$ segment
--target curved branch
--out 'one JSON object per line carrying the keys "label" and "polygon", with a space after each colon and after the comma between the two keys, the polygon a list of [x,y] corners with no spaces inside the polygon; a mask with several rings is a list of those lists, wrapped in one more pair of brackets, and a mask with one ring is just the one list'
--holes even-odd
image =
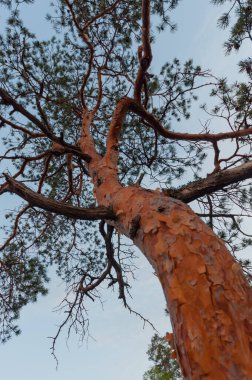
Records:
{"label": "curved branch", "polygon": [[31,138],[35,138],[46,137],[45,133],[34,133],[21,126],[16,124],[11,121],[6,119],[1,115],[0,114],[1,125],[5,124],[9,125],[12,129],[20,131],[26,134]]}
{"label": "curved branch", "polygon": [[14,110],[18,112],[24,116],[33,123],[51,140],[61,145],[65,148],[66,153],[72,153],[77,155],[83,158],[86,162],[90,162],[90,156],[86,154],[82,154],[79,148],[66,142],[61,138],[54,135],[49,128],[36,117],[32,114],[13,98],[7,91],[0,87],[0,96],[4,102],[4,103],[12,106]]}
{"label": "curved branch", "polygon": [[58,201],[48,198],[42,195],[35,192],[29,188],[5,174],[7,185],[2,190],[2,192],[10,192],[16,194],[25,200],[31,205],[45,210],[51,212],[71,218],[83,220],[97,220],[104,219],[115,220],[116,217],[112,210],[110,210],[104,207],[82,208],[74,206]]}
{"label": "curved branch", "polygon": [[[162,136],[173,140],[182,141],[205,141],[215,143],[222,140],[243,137],[247,136],[252,134],[252,128],[238,130],[236,131],[217,133],[194,133],[196,134],[174,132],[169,130],[166,130],[155,116],[147,111],[137,100],[127,97],[123,97],[118,103],[114,112],[110,126],[107,141],[107,151],[106,155],[108,156],[112,155],[117,156],[118,154],[117,150],[119,137],[124,120],[126,115],[129,111],[134,113],[142,118],[147,124],[145,124],[157,132]],[[115,161],[115,158],[112,159]]]}
{"label": "curved branch", "polygon": [[131,100],[130,111],[134,112],[148,123],[150,127],[159,133],[163,137],[175,140],[182,141],[202,141],[215,142],[226,139],[231,139],[235,138],[244,137],[252,134],[252,128],[245,129],[241,129],[236,131],[229,132],[215,133],[194,133],[196,134],[174,132],[169,130],[166,130],[155,116],[147,111],[140,103],[132,99]]}
{"label": "curved branch", "polygon": [[216,191],[220,190],[224,187],[247,179],[252,178],[252,161],[250,161],[232,169],[224,170],[218,172],[210,175],[204,179],[192,182],[180,189],[176,190],[164,190],[165,193],[170,196],[181,200],[186,203],[191,202],[205,195],[210,194]]}
{"label": "curved branch", "polygon": [[20,218],[24,215],[23,214],[30,208],[30,205],[27,205],[18,213],[15,219],[13,230],[11,234],[6,241],[0,248],[0,251],[3,251],[15,237],[16,237],[19,223]]}
{"label": "curved branch", "polygon": [[49,137],[53,136],[51,132],[48,128],[48,126],[46,126],[38,119],[28,111],[20,104],[6,91],[2,88],[0,86],[0,96],[5,103],[11,105],[14,109],[20,113],[28,119],[33,123],[43,132]]}
{"label": "curved branch", "polygon": [[107,277],[111,270],[113,264],[109,263],[108,262],[107,266],[102,274],[93,282],[88,285],[84,286],[83,283],[84,280],[86,276],[86,273],[85,273],[80,281],[79,287],[78,290],[79,291],[85,294],[90,297],[89,292],[90,292],[99,286]]}
{"label": "curved branch", "polygon": [[84,31],[92,25],[92,23],[93,23],[104,16],[112,12],[116,7],[122,0],[116,0],[112,5],[106,8],[102,11],[94,16],[94,17],[85,24],[83,30]]}

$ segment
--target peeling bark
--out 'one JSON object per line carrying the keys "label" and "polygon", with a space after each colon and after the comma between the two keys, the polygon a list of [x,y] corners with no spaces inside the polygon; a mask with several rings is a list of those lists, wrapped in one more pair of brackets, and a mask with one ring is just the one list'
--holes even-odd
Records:
{"label": "peeling bark", "polygon": [[251,379],[252,373],[252,295],[251,290],[238,264],[227,250],[224,244],[202,220],[186,205],[180,201],[166,196],[159,192],[154,192],[135,187],[122,188],[116,181],[103,179],[102,184],[96,188],[96,196],[101,206],[111,206],[118,217],[115,225],[119,232],[131,238],[145,255],[154,268],[161,282],[167,302],[173,327],[176,351],[185,379],[201,379],[232,380]]}
{"label": "peeling bark", "polygon": [[[160,120],[148,111],[148,70],[152,61],[150,16],[152,4],[150,0],[142,0],[142,43],[138,51],[139,64],[135,81],[130,78],[127,70],[115,72],[108,64],[118,41],[117,31],[112,38],[111,49],[106,49],[92,38],[92,23],[114,12],[113,17],[117,18],[117,6],[123,0],[117,0],[86,21],[77,15],[72,1],[64,0],[72,20],[72,24],[88,51],[88,59],[79,93],[83,109],[81,135],[77,145],[68,144],[62,136],[55,135],[38,99],[43,95],[44,81],[37,81],[40,86],[40,93],[34,91],[39,118],[34,115],[10,93],[0,86],[0,98],[5,106],[11,106],[11,113],[16,112],[31,123],[36,131],[15,123],[0,115],[1,125],[7,124],[11,129],[24,133],[23,148],[31,138],[46,137],[53,148],[34,157],[4,155],[2,159],[24,160],[12,179],[6,175],[6,183],[0,186],[0,194],[7,191],[15,193],[36,207],[75,219],[91,220],[106,219],[121,233],[129,237],[142,251],[154,268],[161,282],[170,312],[174,333],[174,343],[185,379],[239,380],[252,378],[252,293],[240,267],[221,241],[185,203],[219,190],[228,185],[250,178],[252,174],[252,163],[248,162],[231,169],[221,170],[221,163],[226,163],[227,167],[238,164],[242,158],[250,159],[250,154],[242,156],[239,152],[239,138],[252,135],[252,128],[246,122],[247,113],[239,125],[227,132],[215,133],[182,133],[166,129],[162,123],[166,110]],[[145,190],[139,187],[122,187],[118,181],[118,161],[120,137],[125,117],[130,112],[138,116],[146,127],[154,130],[156,140],[158,135],[177,141],[208,142],[213,147],[215,172],[205,179],[191,183],[181,189],[163,193]],[[83,174],[90,175],[99,207],[86,209],[49,199],[40,194],[48,173],[51,156],[67,154],[68,193],[70,197],[81,193]],[[134,85],[134,98],[126,96],[118,100],[108,130],[105,157],[98,153],[90,128],[97,116],[106,124],[107,112],[101,107],[105,87],[104,75],[126,78]],[[36,193],[14,179],[24,174],[28,162],[44,159],[44,169]],[[80,289],[83,293],[96,287],[108,274],[112,266],[117,273],[116,263],[113,259],[111,240],[113,227],[108,238],[100,228],[105,241],[109,263],[103,274],[94,282],[85,288],[82,283]],[[227,139],[236,139],[237,149],[231,157],[222,159],[217,142]],[[87,84],[97,76],[97,95],[92,109],[87,108],[92,102],[85,102],[89,91]],[[72,154],[80,160],[79,190],[74,188]],[[204,86],[204,84],[183,90],[173,100],[166,98],[166,107],[180,95]],[[27,206],[18,213],[15,223],[16,230],[19,218],[31,206]],[[2,249],[9,244],[15,234],[15,230]],[[20,151],[20,144],[11,149]],[[195,70],[195,76],[205,76]],[[23,64],[28,80],[30,75]],[[105,94],[105,100],[110,98],[111,94]],[[43,101],[52,101],[49,95]],[[79,117],[81,111],[75,107]]]}

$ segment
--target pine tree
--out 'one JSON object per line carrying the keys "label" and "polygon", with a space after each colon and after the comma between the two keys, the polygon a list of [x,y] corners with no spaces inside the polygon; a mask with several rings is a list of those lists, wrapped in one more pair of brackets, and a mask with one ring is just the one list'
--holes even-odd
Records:
{"label": "pine tree", "polygon": [[149,360],[155,364],[144,374],[143,380],[175,380],[181,378],[181,372],[180,372],[177,360],[173,356],[174,352],[167,339],[163,338],[156,334],[155,333],[151,340],[151,342],[147,352]]}
{"label": "pine tree", "polygon": [[[1,195],[14,193],[26,202],[7,214],[6,238],[1,247],[0,276],[1,340],[6,341],[14,333],[19,333],[16,321],[23,306],[37,299],[38,294],[46,294],[48,267],[53,265],[68,287],[68,292],[62,304],[66,316],[53,342],[53,351],[58,334],[67,326],[83,334],[86,328],[85,298],[97,299],[99,285],[118,286],[119,297],[128,309],[127,294],[132,253],[121,241],[121,235],[128,237],[144,254],[153,266],[164,291],[174,331],[174,346],[184,376],[188,379],[204,378],[219,379],[250,379],[252,371],[252,310],[249,261],[237,262],[237,251],[252,244],[251,236],[243,232],[242,219],[251,216],[252,188],[249,181],[252,173],[251,149],[252,119],[251,98],[251,58],[242,59],[239,67],[246,77],[243,82],[231,84],[225,79],[217,79],[208,71],[189,61],[182,63],[177,59],[164,64],[159,74],[151,74],[152,45],[156,29],[151,27],[151,17],[159,18],[158,31],[175,28],[168,15],[178,4],[179,0],[63,0],[53,1],[53,8],[48,20],[54,28],[54,36],[46,41],[38,40],[22,22],[19,10],[23,3],[32,4],[33,0],[0,0],[0,5],[9,8],[10,14],[5,35],[1,36],[0,70],[0,126],[4,152],[1,156]],[[251,1],[215,1],[217,5],[230,4],[230,10],[220,17],[219,26],[227,27],[232,23],[230,38],[226,43],[226,51],[238,50],[243,42],[251,39]],[[214,129],[207,122],[202,131],[182,133],[180,127],[190,116],[190,107],[197,98],[197,90],[205,86],[211,87],[211,96],[217,103],[212,110],[203,105],[203,109],[214,121]],[[196,200],[202,211],[196,213],[186,204]],[[202,170],[207,166],[208,175],[201,179]],[[192,179],[189,183],[183,183],[185,176]],[[228,141],[229,149],[225,152],[224,143]],[[150,183],[159,184],[155,191]]]}

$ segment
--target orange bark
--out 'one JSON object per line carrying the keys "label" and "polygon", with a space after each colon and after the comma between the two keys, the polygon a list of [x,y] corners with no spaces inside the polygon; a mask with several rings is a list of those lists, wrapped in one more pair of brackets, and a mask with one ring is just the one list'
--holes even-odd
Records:
{"label": "orange bark", "polygon": [[223,242],[201,220],[189,207],[180,201],[170,198],[159,192],[148,191],[137,187],[122,188],[115,178],[115,172],[107,167],[105,162],[96,163],[95,176],[100,178],[99,184],[96,188],[96,196],[100,205],[112,207],[114,211],[118,216],[118,220],[115,225],[119,232],[131,238],[144,254],[153,266],[161,282],[169,309],[174,332],[175,347],[185,379],[239,380],[244,379],[252,379],[252,296],[251,289],[243,275],[240,268],[226,248]]}

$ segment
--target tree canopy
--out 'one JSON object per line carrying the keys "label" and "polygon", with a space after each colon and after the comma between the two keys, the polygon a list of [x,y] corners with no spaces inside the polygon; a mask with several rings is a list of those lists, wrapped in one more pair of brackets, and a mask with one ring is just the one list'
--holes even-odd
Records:
{"label": "tree canopy", "polygon": [[[167,28],[175,29],[171,13],[180,0],[127,1],[117,0],[67,0],[53,1],[48,20],[54,30],[52,38],[43,42],[27,29],[22,20],[20,10],[22,3],[33,4],[34,0],[0,0],[0,5],[10,10],[7,26],[0,38],[0,130],[2,142],[0,194],[13,193],[22,198],[25,202],[7,214],[0,260],[0,280],[1,338],[3,342],[19,332],[16,322],[23,306],[36,300],[38,295],[47,293],[47,268],[54,265],[59,276],[65,281],[68,290],[61,307],[67,314],[55,337],[65,327],[84,333],[86,328],[85,298],[95,300],[99,295],[99,284],[104,283],[118,289],[118,294],[124,305],[131,310],[127,300],[134,253],[117,232],[114,224],[120,213],[100,204],[93,189],[102,185],[88,169],[94,157],[108,157],[109,166],[115,163],[120,183],[124,186],[139,186],[162,192],[186,203],[197,201],[196,211],[225,242],[236,258],[238,251],[252,245],[251,236],[243,231],[242,221],[251,216],[252,190],[250,180],[252,172],[251,151],[252,118],[251,99],[252,60],[249,56],[239,62],[239,69],[243,74],[241,82],[230,83],[227,78],[217,78],[208,69],[202,68],[191,60],[182,63],[176,58],[163,64],[158,73],[151,71],[152,52],[151,47],[156,34]],[[213,0],[212,3],[227,9],[218,21],[221,28],[230,28],[230,37],[225,44],[226,54],[239,49],[243,43],[252,42],[252,0]],[[214,106],[201,105],[206,117],[205,124],[186,128],[193,102],[197,101],[201,87],[208,87]],[[132,221],[129,237],[133,239],[137,231],[139,220]],[[240,260],[246,275],[250,278],[250,260]],[[150,27],[149,12],[154,21]]]}

